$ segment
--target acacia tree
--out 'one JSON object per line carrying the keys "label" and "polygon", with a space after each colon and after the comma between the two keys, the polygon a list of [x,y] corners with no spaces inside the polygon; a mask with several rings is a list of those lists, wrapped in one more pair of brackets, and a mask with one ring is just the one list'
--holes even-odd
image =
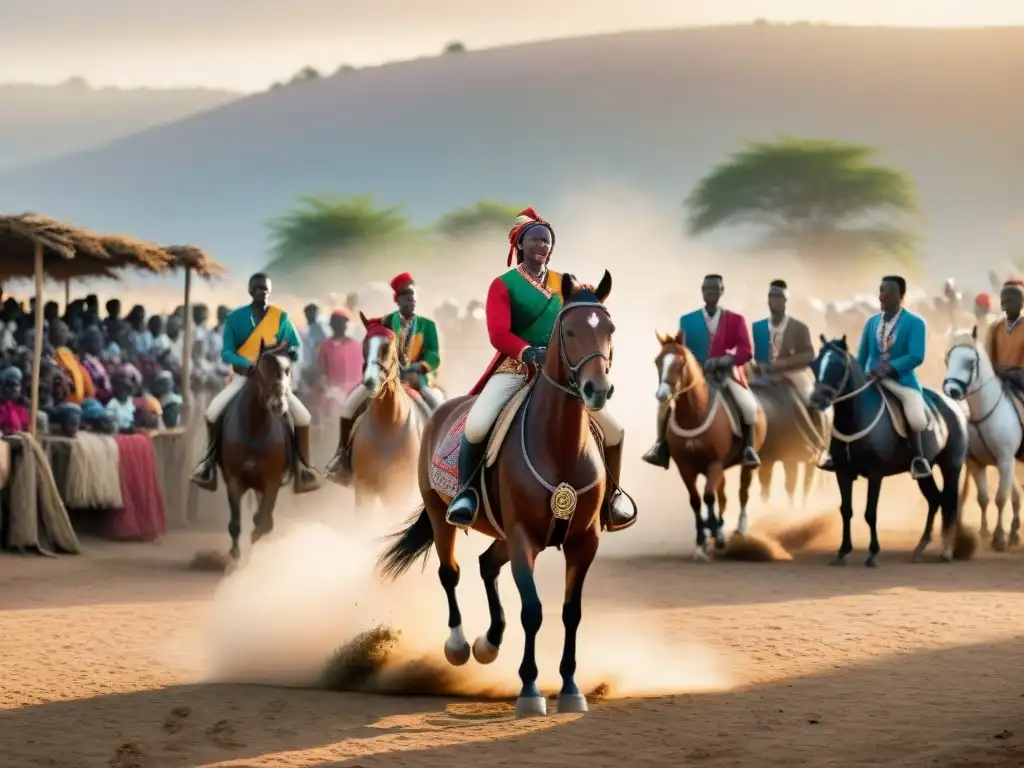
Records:
{"label": "acacia tree", "polygon": [[319,195],[301,197],[289,212],[268,222],[273,259],[267,268],[276,272],[285,272],[303,268],[335,250],[395,242],[411,237],[414,233],[400,206],[379,207],[371,196],[345,196]]}
{"label": "acacia tree", "polygon": [[754,252],[791,251],[819,268],[846,258],[882,253],[912,263],[912,249],[918,238],[910,231],[899,225],[918,210],[914,185],[902,172],[873,162],[876,150],[871,147],[824,140],[784,138],[776,141],[750,143],[700,180],[685,202],[689,232],[696,236],[727,226],[752,226],[761,232],[753,247]]}
{"label": "acacia tree", "polygon": [[460,208],[443,215],[434,225],[435,231],[447,237],[456,238],[471,236],[480,232],[500,229],[507,230],[511,228],[522,206],[514,206],[489,200],[482,200],[473,205]]}

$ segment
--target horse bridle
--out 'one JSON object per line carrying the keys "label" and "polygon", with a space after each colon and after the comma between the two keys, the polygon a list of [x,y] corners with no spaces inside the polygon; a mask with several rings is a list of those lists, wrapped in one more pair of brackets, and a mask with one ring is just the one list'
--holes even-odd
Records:
{"label": "horse bridle", "polygon": [[[399,365],[399,361],[397,351],[391,364],[386,367],[380,363],[379,356],[379,346],[378,349],[378,357],[373,362],[381,370],[381,386],[378,392],[370,396],[375,397],[382,396],[384,389],[384,385],[391,380],[393,376],[397,377],[397,372]],[[390,337],[381,335],[376,338],[394,340],[397,345],[397,337],[393,335]],[[368,359],[364,359],[364,375],[366,367],[372,362]],[[367,344],[370,340],[371,337],[366,339]]]}
{"label": "horse bridle", "polygon": [[[981,359],[979,351],[973,343],[960,343],[952,346],[947,352],[945,359],[945,365],[948,371],[949,358],[953,350],[958,348],[969,349],[974,355],[974,362],[972,366],[971,373],[966,382],[956,377],[948,376],[943,380],[943,388],[948,383],[953,383],[963,387],[965,400],[971,394],[970,387],[977,379]],[[1000,393],[1000,397],[990,411],[978,420],[968,420],[973,425],[980,425],[993,415],[1005,393]],[[998,377],[994,377],[977,389],[978,394],[992,381],[998,381]]]}
{"label": "horse bridle", "polygon": [[[610,318],[610,314],[607,308],[601,302],[586,301],[568,303],[560,309],[555,319],[555,326],[558,332],[559,352],[560,360],[566,371],[568,384],[564,385],[554,379],[541,367],[541,374],[552,384],[564,392],[578,399],[583,399],[583,395],[580,389],[580,373],[583,366],[593,359],[599,358],[604,360],[606,364],[605,369],[607,373],[611,368],[611,355],[606,356],[602,351],[596,350],[585,355],[574,365],[569,362],[565,349],[563,325],[564,315],[571,310],[579,308],[586,308],[601,309]],[[609,389],[608,396],[609,400],[614,392],[614,384]]]}

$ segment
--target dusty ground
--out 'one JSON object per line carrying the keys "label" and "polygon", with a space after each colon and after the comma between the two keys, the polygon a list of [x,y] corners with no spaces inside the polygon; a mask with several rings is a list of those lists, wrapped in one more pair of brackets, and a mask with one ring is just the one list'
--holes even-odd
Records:
{"label": "dusty ground", "polygon": [[[1019,556],[983,554],[973,562],[911,564],[895,546],[908,538],[889,533],[880,569],[855,567],[827,568],[823,552],[800,553],[793,562],[693,564],[682,557],[690,530],[684,526],[679,555],[600,559],[586,590],[580,667],[629,669],[631,653],[650,657],[640,641],[660,643],[666,678],[684,671],[674,694],[598,701],[588,715],[515,721],[508,701],[373,695],[211,682],[209,623],[229,608],[236,623],[239,664],[226,676],[249,680],[243,667],[299,641],[280,634],[282,625],[299,625],[348,608],[325,593],[317,606],[299,598],[317,587],[302,556],[290,568],[275,567],[277,597],[268,592],[246,606],[231,605],[226,581],[186,567],[197,547],[224,546],[223,534],[174,534],[157,546],[89,542],[85,556],[60,560],[0,556],[0,644],[5,669],[0,685],[0,753],[8,766],[445,766],[562,766],[576,759],[592,768],[626,765],[787,766],[967,766],[1024,764],[1024,588],[1024,564]],[[547,618],[542,633],[555,649],[561,641],[559,554],[540,573]],[[445,613],[431,608],[422,645],[440,659]],[[503,648],[506,683],[513,686],[521,647],[514,633]],[[432,565],[403,589],[440,594]],[[481,593],[474,562],[467,553],[462,595]],[[517,603],[503,584],[510,625],[518,622]],[[547,679],[556,675],[557,655],[543,660]],[[625,610],[637,617],[636,622],[613,619]],[[618,640],[601,633],[615,622]],[[484,628],[477,618],[467,635]],[[275,535],[289,536],[287,523]]]}

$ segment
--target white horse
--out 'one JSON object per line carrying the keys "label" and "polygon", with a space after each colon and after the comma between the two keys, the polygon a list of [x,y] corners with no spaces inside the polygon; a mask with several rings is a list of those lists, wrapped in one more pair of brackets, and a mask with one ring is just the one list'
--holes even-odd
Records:
{"label": "white horse", "polygon": [[[1024,441],[1024,430],[1015,408],[994,370],[983,344],[978,342],[976,328],[971,333],[959,332],[951,340],[946,357],[946,376],[942,387],[946,395],[957,401],[966,401],[968,408],[969,455],[966,462],[969,475],[977,485],[977,501],[981,509],[981,535],[987,535],[987,511],[989,500],[986,468],[994,465],[998,468],[999,480],[996,499],[997,519],[991,542],[992,550],[1004,551],[1008,545],[1003,526],[1004,509],[1008,496],[1012,495],[1013,518],[1010,530],[1009,546],[1019,545],[1021,494],[1015,478],[1016,455]],[[967,488],[965,484],[961,507]]]}

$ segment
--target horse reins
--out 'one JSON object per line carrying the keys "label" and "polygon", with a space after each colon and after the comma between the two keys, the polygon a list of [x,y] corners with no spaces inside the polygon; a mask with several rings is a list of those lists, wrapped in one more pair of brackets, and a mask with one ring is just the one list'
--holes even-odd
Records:
{"label": "horse reins", "polygon": [[[879,381],[875,378],[869,376],[867,382],[851,392],[844,394],[839,394],[846,388],[851,374],[850,355],[849,351],[844,351],[843,355],[844,367],[839,389],[833,389],[837,394],[832,400],[832,405],[855,398],[872,387],[880,387]],[[847,435],[838,431],[833,420],[832,431],[832,436],[842,442],[849,444],[857,441],[868,435],[880,422],[886,411],[886,407],[884,393],[882,393],[882,400],[878,413],[869,425],[863,429],[851,435]]]}

